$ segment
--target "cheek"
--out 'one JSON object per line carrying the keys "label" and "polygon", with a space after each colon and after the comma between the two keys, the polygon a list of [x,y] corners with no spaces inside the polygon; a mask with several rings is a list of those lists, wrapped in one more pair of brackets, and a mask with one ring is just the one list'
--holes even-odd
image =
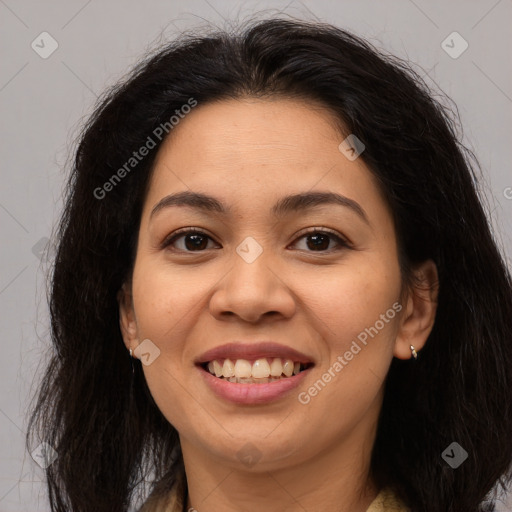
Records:
{"label": "cheek", "polygon": [[[324,326],[323,333],[328,337],[343,346],[347,341],[355,337],[366,328],[374,325],[391,308],[386,320],[395,318],[396,307],[392,308],[393,304],[399,300],[401,287],[401,280],[398,266],[389,266],[372,261],[364,265],[342,267],[335,273],[332,269],[326,270],[325,276],[303,274],[301,278],[302,284],[302,294],[304,301],[320,320]],[[387,325],[395,322],[386,322]]]}
{"label": "cheek", "polygon": [[191,328],[190,323],[194,317],[192,309],[198,307],[199,297],[202,292],[199,279],[189,272],[186,279],[184,275],[148,258],[139,257],[134,268],[132,284],[134,305],[136,316],[139,342],[148,339],[158,347],[159,355],[151,364],[142,366],[145,378],[151,394],[158,408],[175,428],[184,428],[180,420],[188,415],[185,402],[182,382],[182,368],[184,345],[187,330]]}
{"label": "cheek", "polygon": [[398,269],[392,270],[383,266],[372,265],[367,268],[342,272],[338,276],[326,281],[324,286],[308,296],[309,304],[315,304],[316,324],[322,331],[326,348],[325,359],[321,361],[321,371],[303,392],[300,403],[305,404],[311,414],[315,411],[323,418],[328,426],[324,435],[336,436],[336,428],[349,429],[359,422],[379,396],[393,356],[393,347],[399,324],[399,313],[403,306],[399,303],[400,289],[400,275]]}
{"label": "cheek", "polygon": [[181,332],[187,324],[187,319],[193,318],[195,310],[204,306],[204,302],[211,284],[204,272],[200,271],[192,271],[188,268],[171,267],[159,261],[141,258],[134,268],[133,283],[134,305],[137,318],[137,324],[140,336],[154,339],[155,343],[159,342],[166,350],[176,346],[176,343],[170,344],[169,339],[179,340],[177,333]]}

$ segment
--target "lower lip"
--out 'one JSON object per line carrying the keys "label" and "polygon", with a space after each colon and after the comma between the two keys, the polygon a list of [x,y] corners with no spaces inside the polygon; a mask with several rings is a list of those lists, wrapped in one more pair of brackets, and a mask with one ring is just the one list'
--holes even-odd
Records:
{"label": "lower lip", "polygon": [[282,378],[280,380],[264,384],[243,384],[233,383],[223,379],[214,376],[198,365],[198,369],[208,385],[216,395],[231,402],[239,404],[263,404],[274,401],[286,395],[300,384],[312,367],[305,370],[296,375],[290,377]]}

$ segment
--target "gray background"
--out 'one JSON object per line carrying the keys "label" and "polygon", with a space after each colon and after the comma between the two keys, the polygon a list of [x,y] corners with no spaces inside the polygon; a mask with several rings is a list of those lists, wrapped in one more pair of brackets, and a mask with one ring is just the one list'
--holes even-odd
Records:
{"label": "gray background", "polygon": [[[26,412],[46,357],[48,318],[45,299],[45,272],[48,265],[41,249],[50,239],[60,211],[66,164],[82,122],[91,112],[98,95],[126,73],[137,60],[156,43],[171,37],[181,30],[198,28],[211,21],[223,29],[235,20],[244,20],[257,10],[269,15],[283,11],[296,17],[328,21],[367,37],[376,45],[414,62],[418,71],[452,98],[458,107],[464,129],[464,141],[475,153],[481,163],[483,174],[481,187],[497,238],[510,264],[512,252],[512,204],[511,141],[512,82],[511,76],[512,0],[450,1],[403,0],[372,2],[368,0],[340,1],[256,1],[240,2],[217,0],[160,1],[156,0],[134,1],[65,0],[40,2],[32,1],[0,0],[0,42],[2,65],[0,70],[1,156],[0,222],[2,242],[0,257],[0,304],[2,348],[0,362],[0,512],[48,511],[41,469],[24,449],[24,435],[27,423]],[[453,58],[442,48],[442,42],[456,30],[470,46],[457,58]],[[48,51],[50,42],[37,36],[46,31],[58,42],[58,49],[45,60],[30,47],[33,41]],[[448,38],[452,53],[462,49],[460,40]],[[503,510],[512,510],[511,502]]]}

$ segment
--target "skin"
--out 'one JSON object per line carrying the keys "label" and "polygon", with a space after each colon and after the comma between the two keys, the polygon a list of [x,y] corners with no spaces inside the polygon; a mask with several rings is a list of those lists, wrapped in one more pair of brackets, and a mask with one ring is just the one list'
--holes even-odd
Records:
{"label": "skin", "polygon": [[[431,260],[414,269],[421,286],[408,290],[403,286],[397,257],[397,242],[391,212],[362,159],[349,160],[337,149],[344,137],[336,127],[332,114],[320,105],[299,100],[241,98],[197,106],[176,126],[159,150],[142,213],[136,259],[132,275],[120,294],[120,323],[126,346],[134,350],[144,339],[151,339],[161,354],[143,369],[151,393],[164,416],[179,432],[189,487],[189,506],[201,512],[336,510],[342,512],[365,512],[379,491],[368,476],[378,416],[382,403],[384,380],[393,357],[411,359],[410,344],[420,352],[434,324],[437,294],[437,270]],[[308,354],[317,363],[300,387],[273,404],[238,405],[219,399],[199,377],[192,360],[209,349],[240,338],[246,342],[270,339]],[[310,191],[337,192],[357,202],[367,215],[368,224],[350,208],[329,204],[277,218],[269,210],[281,196]],[[307,405],[299,402],[297,395],[314,384],[351,345],[359,333],[374,324],[397,302],[403,307]],[[187,190],[212,195],[233,210],[229,215],[205,214],[191,208],[172,206],[150,217],[151,210],[166,195]],[[160,243],[183,226],[197,228],[208,236],[198,252],[184,236],[162,249]],[[341,246],[331,236],[319,250],[304,230],[329,228],[350,242],[350,247]],[[250,265],[237,254],[236,247],[249,235],[260,244],[264,252]],[[251,442],[261,458],[249,468],[236,454]]]}

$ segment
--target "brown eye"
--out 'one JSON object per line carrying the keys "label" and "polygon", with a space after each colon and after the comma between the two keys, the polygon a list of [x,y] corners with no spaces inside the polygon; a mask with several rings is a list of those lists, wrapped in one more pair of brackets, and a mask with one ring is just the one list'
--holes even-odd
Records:
{"label": "brown eye", "polygon": [[[203,232],[187,228],[185,228],[170,235],[162,244],[161,249],[172,246],[172,250],[184,252],[202,252],[208,248],[208,242],[213,241],[211,237]],[[301,235],[297,240],[306,239],[305,248],[299,249],[308,252],[327,252],[342,248],[350,248],[349,244],[340,236],[336,233],[325,229],[314,229]],[[334,240],[335,246],[331,247]]]}
{"label": "brown eye", "polygon": [[330,245],[332,240],[335,240],[337,248],[342,247],[348,248],[349,246],[347,242],[338,235],[330,231],[316,229],[308,232],[299,237],[298,240],[302,239],[306,239],[305,250],[308,252],[325,252],[331,250]]}
{"label": "brown eye", "polygon": [[[185,230],[173,234],[170,238],[166,239],[162,245],[162,249],[172,245],[175,250],[187,252],[200,252],[207,248],[208,242],[211,238],[203,232],[192,230]],[[180,245],[176,246],[176,241],[182,241]]]}

